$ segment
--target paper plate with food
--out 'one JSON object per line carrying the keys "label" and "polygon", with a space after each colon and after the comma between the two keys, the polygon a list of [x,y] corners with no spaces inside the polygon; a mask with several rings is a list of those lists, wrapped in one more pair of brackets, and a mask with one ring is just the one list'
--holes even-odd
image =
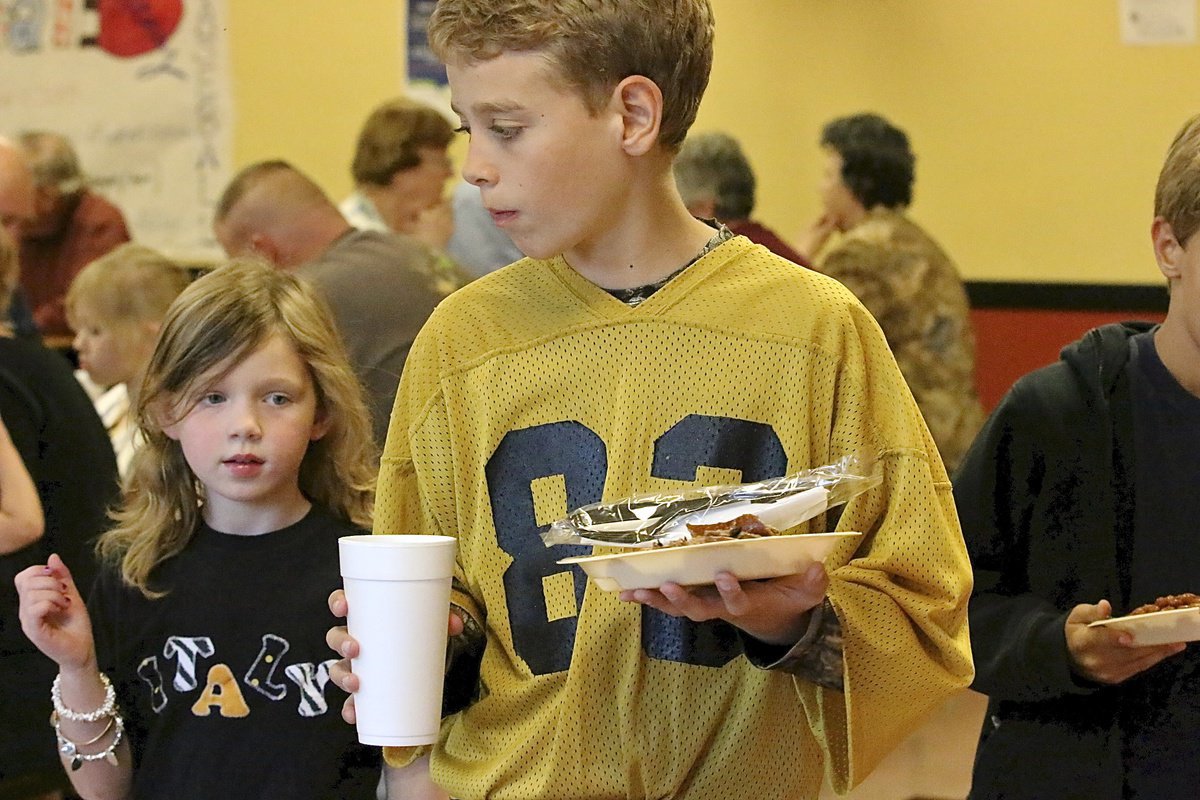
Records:
{"label": "paper plate with food", "polygon": [[575,510],[568,518],[554,523],[542,538],[548,546],[559,544],[589,544],[619,551],[560,559],[559,564],[578,564],[601,589],[612,591],[657,587],[670,581],[685,586],[713,584],[716,574],[725,570],[741,580],[763,579],[802,572],[813,562],[824,560],[838,545],[862,536],[856,532],[813,533],[800,531],[800,527],[829,509],[880,483],[880,475],[850,456],[839,463],[759,483],[695,488],[676,494],[644,495],[609,504],[595,504]]}
{"label": "paper plate with food", "polygon": [[1200,640],[1200,595],[1186,593],[1178,595],[1169,595],[1157,598],[1155,602],[1138,607],[1126,615],[1097,621],[1090,623],[1089,627],[1108,627],[1127,632],[1133,637],[1133,644],[1141,646],[1196,641]]}
{"label": "paper plate with food", "polygon": [[[714,537],[703,535],[658,547],[624,550],[618,553],[565,558],[559,564],[578,564],[599,588],[608,591],[656,588],[668,582],[691,586],[712,584],[718,572],[727,571],[740,580],[764,579],[803,572],[813,561],[823,561],[838,543],[859,538],[862,534],[854,532],[815,533],[784,535],[770,529],[771,533]],[[747,514],[734,521],[735,532],[741,524],[756,530],[766,527],[755,516]]]}

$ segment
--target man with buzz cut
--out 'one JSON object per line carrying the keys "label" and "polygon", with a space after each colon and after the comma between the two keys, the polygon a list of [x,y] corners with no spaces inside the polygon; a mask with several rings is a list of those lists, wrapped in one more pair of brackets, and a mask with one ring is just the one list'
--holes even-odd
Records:
{"label": "man with buzz cut", "polygon": [[448,290],[436,271],[433,254],[413,238],[387,233],[354,229],[318,185],[286,161],[272,160],[251,164],[236,175],[218,200],[214,224],[216,237],[229,257],[251,254],[260,256],[281,269],[292,270],[318,287],[331,307],[354,369],[367,390],[375,441],[383,444],[400,374],[416,333]]}

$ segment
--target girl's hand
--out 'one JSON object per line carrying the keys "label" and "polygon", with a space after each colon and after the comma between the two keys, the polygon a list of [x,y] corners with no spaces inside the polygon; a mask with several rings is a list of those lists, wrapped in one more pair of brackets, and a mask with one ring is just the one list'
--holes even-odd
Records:
{"label": "girl's hand", "polygon": [[57,554],[51,554],[46,565],[36,565],[19,572],[14,581],[19,594],[19,617],[23,632],[41,652],[56,662],[64,670],[78,670],[91,668],[95,663],[94,639],[87,609],[68,569]]}
{"label": "girl's hand", "polygon": [[[350,695],[343,704],[342,717],[347,723],[354,724],[356,720],[353,694],[358,688],[358,679],[352,672],[350,659],[358,655],[358,643],[348,633],[345,625],[333,627],[327,631],[326,640],[328,646],[343,657],[331,667],[330,674],[331,680]],[[329,596],[328,603],[331,613],[337,618],[345,618],[348,613],[348,605],[344,590],[338,589]]]}
{"label": "girl's hand", "polygon": [[697,622],[721,619],[739,628],[752,637],[768,644],[791,646],[801,639],[807,627],[811,609],[822,603],[829,580],[822,563],[814,563],[803,573],[766,580],[741,582],[727,572],[718,573],[714,586],[685,588],[673,583],[667,583],[657,589],[624,590],[619,595],[621,600],[642,603],[672,616],[685,617]]}

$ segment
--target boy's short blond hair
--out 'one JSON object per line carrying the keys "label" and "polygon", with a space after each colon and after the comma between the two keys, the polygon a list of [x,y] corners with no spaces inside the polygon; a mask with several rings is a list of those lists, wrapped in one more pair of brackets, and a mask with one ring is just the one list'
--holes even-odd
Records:
{"label": "boy's short blond hair", "polygon": [[110,326],[162,321],[171,303],[190,283],[191,277],[188,270],[152,248],[133,243],[125,243],[90,263],[74,278],[66,296],[65,305],[68,317],[74,328],[77,310],[81,305],[101,321]]}
{"label": "boy's short blond hair", "polygon": [[694,121],[709,78],[713,56],[714,19],[709,0],[439,0],[430,20],[428,35],[432,49],[443,61],[482,62],[508,52],[542,52],[568,87],[578,91],[590,112],[599,113],[616,85],[631,74],[651,79],[663,93],[663,111],[659,140],[671,152],[677,151]]}
{"label": "boy's short blond hair", "polygon": [[1189,120],[1178,133],[1170,147],[1158,180],[1155,196],[1155,216],[1163,218],[1170,226],[1177,241],[1184,246],[1200,226],[1200,114]]}

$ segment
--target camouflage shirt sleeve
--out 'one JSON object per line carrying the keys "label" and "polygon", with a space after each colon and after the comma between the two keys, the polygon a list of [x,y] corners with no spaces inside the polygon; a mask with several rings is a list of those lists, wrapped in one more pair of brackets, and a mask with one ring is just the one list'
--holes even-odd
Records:
{"label": "camouflage shirt sleeve", "polygon": [[744,652],[751,664],[758,668],[785,672],[823,687],[839,691],[844,691],[844,666],[841,621],[827,598],[822,605],[813,610],[808,629],[799,642],[789,648],[769,645],[742,634]]}

